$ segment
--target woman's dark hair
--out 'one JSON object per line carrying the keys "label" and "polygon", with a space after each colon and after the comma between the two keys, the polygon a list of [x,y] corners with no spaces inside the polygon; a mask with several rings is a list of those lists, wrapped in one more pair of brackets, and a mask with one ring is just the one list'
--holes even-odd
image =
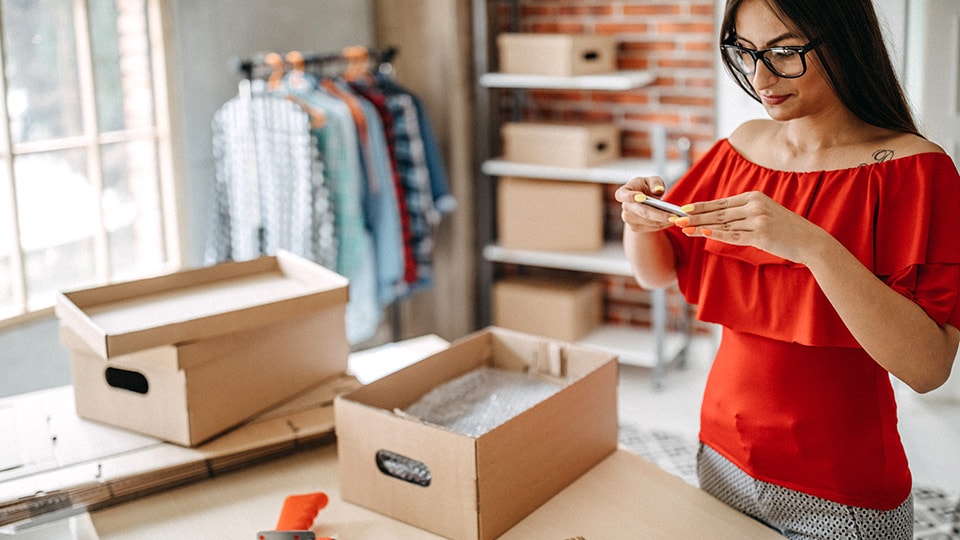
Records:
{"label": "woman's dark hair", "polygon": [[[819,39],[821,43],[814,49],[835,92],[843,104],[862,120],[874,126],[920,135],[886,49],[878,20],[871,0],[761,0],[782,20],[787,27],[810,40]],[[720,30],[720,44],[731,43],[737,39],[735,20],[737,11],[744,0],[728,0]],[[733,76],[740,87],[756,100],[761,101],[748,78],[734,68],[725,55],[721,55],[727,70]]]}

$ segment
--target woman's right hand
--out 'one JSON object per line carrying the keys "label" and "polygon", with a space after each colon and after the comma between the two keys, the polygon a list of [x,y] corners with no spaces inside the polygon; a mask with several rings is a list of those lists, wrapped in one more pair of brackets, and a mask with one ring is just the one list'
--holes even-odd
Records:
{"label": "woman's right hand", "polygon": [[665,183],[662,178],[655,176],[650,177],[636,177],[619,187],[615,193],[615,199],[621,203],[621,218],[625,225],[633,232],[654,232],[673,226],[676,216],[637,201],[637,195],[660,197],[665,191]]}

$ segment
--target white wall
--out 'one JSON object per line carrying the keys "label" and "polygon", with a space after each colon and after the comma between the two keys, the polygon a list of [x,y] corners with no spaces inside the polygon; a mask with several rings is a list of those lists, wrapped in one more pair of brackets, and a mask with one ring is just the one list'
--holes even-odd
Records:
{"label": "white wall", "polygon": [[906,84],[908,95],[914,107],[921,132],[931,140],[939,144],[956,160],[960,155],[960,83],[960,4],[955,0],[910,0],[907,19],[909,43],[906,52],[907,61]]}
{"label": "white wall", "polygon": [[[907,17],[906,82],[908,97],[913,104],[920,130],[927,138],[943,147],[955,161],[960,157],[960,4],[955,0],[910,0]],[[958,354],[952,376],[942,388],[921,397],[922,399],[960,404],[960,358]]]}

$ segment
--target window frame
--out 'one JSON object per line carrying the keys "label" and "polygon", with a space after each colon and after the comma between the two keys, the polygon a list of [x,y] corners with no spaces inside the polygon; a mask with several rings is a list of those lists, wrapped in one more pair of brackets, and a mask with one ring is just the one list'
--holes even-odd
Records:
{"label": "window frame", "polygon": [[99,226],[94,239],[94,251],[97,283],[90,286],[104,285],[116,281],[111,266],[108,234],[101,205],[104,180],[101,159],[101,148],[109,144],[149,141],[155,146],[158,171],[159,197],[166,260],[151,271],[150,276],[166,273],[182,268],[181,230],[178,210],[177,187],[175,179],[167,62],[168,35],[165,30],[168,19],[162,5],[164,0],[143,0],[147,18],[146,37],[150,46],[151,73],[153,97],[153,128],[133,128],[101,133],[99,129],[88,0],[73,0],[74,22],[83,135],[13,144],[7,100],[8,83],[5,52],[1,48],[5,41],[2,10],[0,10],[0,157],[3,163],[0,169],[0,187],[5,193],[0,200],[9,203],[0,209],[0,213],[8,217],[7,227],[11,235],[11,285],[13,302],[11,307],[0,307],[0,329],[51,315],[54,305],[31,307],[27,292],[25,260],[21,240],[16,190],[15,157],[58,150],[72,149],[85,151],[87,160],[86,174],[96,194]]}

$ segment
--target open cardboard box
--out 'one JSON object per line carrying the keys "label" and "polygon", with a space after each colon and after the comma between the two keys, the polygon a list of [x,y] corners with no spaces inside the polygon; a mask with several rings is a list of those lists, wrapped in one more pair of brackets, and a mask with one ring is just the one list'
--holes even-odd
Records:
{"label": "open cardboard box", "polygon": [[287,399],[328,378],[346,372],[349,349],[344,320],[348,283],[347,279],[312,262],[284,251],[276,255],[245,262],[232,262],[148,279],[60,294],[56,309],[61,325],[61,339],[71,356],[77,413],[82,417],[141,432],[187,446],[194,446]]}
{"label": "open cardboard box", "polygon": [[[614,354],[491,326],[454,342],[450,347],[402,370],[336,398],[335,416],[338,445],[340,491],[343,499],[449,538],[490,539],[502,534],[616,449],[618,432],[617,399],[618,363]],[[555,394],[479,437],[468,437],[399,413],[433,388],[483,366],[547,374],[563,381],[563,387]],[[412,482],[390,473],[390,459],[402,464],[405,458],[418,464],[408,470],[417,475]]]}

